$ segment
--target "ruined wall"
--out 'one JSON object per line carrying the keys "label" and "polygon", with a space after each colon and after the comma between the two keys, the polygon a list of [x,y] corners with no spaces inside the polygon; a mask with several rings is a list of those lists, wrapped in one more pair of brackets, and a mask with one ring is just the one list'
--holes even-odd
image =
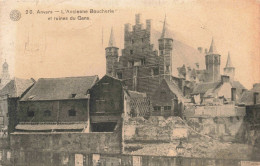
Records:
{"label": "ruined wall", "polygon": [[118,129],[117,131],[109,133],[101,132],[103,133],[15,133],[11,134],[11,149],[15,150],[34,151],[45,151],[66,152],[68,151],[73,152],[96,153],[101,153],[108,154],[110,153],[115,154],[119,154],[121,150],[121,131]]}
{"label": "ruined wall", "polygon": [[152,116],[147,120],[141,117],[131,118],[125,120],[124,123],[124,132],[123,130],[124,137],[124,141],[127,142],[157,142],[155,143],[164,142],[170,142],[177,139],[177,140],[181,138],[187,138],[188,134],[188,131],[183,121],[178,117],[170,117],[166,119],[164,117],[160,116]]}

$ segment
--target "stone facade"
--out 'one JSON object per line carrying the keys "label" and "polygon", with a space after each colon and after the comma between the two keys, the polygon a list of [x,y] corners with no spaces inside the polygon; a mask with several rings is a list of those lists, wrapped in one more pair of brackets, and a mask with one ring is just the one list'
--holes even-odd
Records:
{"label": "stone facade", "polygon": [[[146,20],[146,27],[144,28],[140,20],[142,15],[138,14],[136,16],[136,22],[132,29],[130,24],[125,24],[124,39],[124,49],[122,49],[122,53],[117,62],[118,52],[118,48],[110,40],[109,45],[106,49],[107,70],[107,74],[118,78],[124,81],[129,90],[132,90],[147,93],[148,96],[151,96],[156,88],[158,87],[162,79],[171,79],[172,69],[171,60],[172,62],[172,45],[173,39],[167,36],[162,35],[159,40],[159,57],[158,55],[158,51],[154,50],[153,46],[151,43],[151,20]],[[166,19],[165,21],[163,31],[164,35],[166,32]],[[111,36],[110,39],[113,39]]]}

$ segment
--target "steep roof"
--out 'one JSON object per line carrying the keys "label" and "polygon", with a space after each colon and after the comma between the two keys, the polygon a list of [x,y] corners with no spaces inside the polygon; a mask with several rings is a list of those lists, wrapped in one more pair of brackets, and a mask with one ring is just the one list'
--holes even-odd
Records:
{"label": "steep roof", "polygon": [[167,26],[166,15],[165,17],[163,27],[161,37],[161,39],[166,38],[167,38],[171,39],[172,38],[168,31],[168,26],[167,28],[168,24]]}
{"label": "steep roof", "polygon": [[24,97],[20,100],[22,101],[26,101],[30,100],[31,101],[52,100],[58,100],[71,99],[73,98],[78,99],[83,98],[87,98],[87,92],[95,83],[98,79],[98,76],[93,76],[72,77],[56,78],[40,78]]}
{"label": "steep roof", "polygon": [[209,51],[208,53],[211,54],[217,54],[217,50],[215,45],[214,38],[212,38],[212,40]]}
{"label": "steep roof", "polygon": [[177,85],[172,82],[168,80],[164,79],[164,80],[167,84],[169,88],[178,98],[178,99],[183,100],[184,98],[182,91],[181,91]]}
{"label": "steep roof", "polygon": [[224,68],[233,68],[233,65],[231,61],[230,52],[228,52],[228,59],[227,57],[226,67]]}
{"label": "steep roof", "polygon": [[31,79],[23,79],[14,77],[16,78],[13,79],[8,83],[0,90],[0,94],[1,96],[4,95],[8,95],[10,97],[21,97],[23,93],[31,87],[34,83],[35,82]]}
{"label": "steep roof", "polygon": [[140,98],[147,97],[146,94],[147,93],[143,93],[135,91],[128,90],[127,93],[128,91],[128,93],[131,98]]}
{"label": "steep roof", "polygon": [[108,47],[116,47],[115,36],[114,38],[113,26],[111,29],[110,37],[108,45]]}
{"label": "steep roof", "polygon": [[246,89],[239,81],[234,81],[232,82],[231,83],[233,88],[235,88],[239,90]]}
{"label": "steep roof", "polygon": [[[254,94],[255,92],[259,93],[260,96],[260,83],[257,84],[254,84],[254,86],[251,90],[243,92],[239,100],[239,103],[242,104],[249,105],[253,105],[254,103]],[[260,97],[258,97],[256,103],[259,104],[260,102]]]}
{"label": "steep roof", "polygon": [[193,90],[192,94],[203,94],[207,92],[207,91],[211,89],[213,90],[215,89],[223,83],[219,82],[209,82],[207,83],[202,83],[196,84]]}

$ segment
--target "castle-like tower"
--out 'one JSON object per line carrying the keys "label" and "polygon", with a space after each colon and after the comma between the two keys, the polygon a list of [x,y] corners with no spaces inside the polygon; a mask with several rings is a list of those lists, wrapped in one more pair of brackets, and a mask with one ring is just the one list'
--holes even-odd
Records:
{"label": "castle-like tower", "polygon": [[109,45],[106,49],[106,74],[116,77],[124,82],[128,89],[147,93],[148,96],[151,96],[158,87],[163,79],[171,80],[172,76],[172,48],[173,40],[168,33],[166,19],[164,21],[162,33],[160,39],[158,40],[159,44],[159,56],[157,50],[154,50],[153,45],[151,42],[151,20],[149,19],[146,20],[146,25],[144,26],[141,21],[141,15],[136,13],[135,18],[135,25],[125,24],[124,35],[124,47],[122,50],[122,56],[118,56],[118,49],[115,44],[114,36],[112,30],[110,35]]}
{"label": "castle-like tower", "polygon": [[114,66],[115,64],[118,60],[118,49],[120,48],[116,47],[116,45],[114,35],[113,28],[111,28],[111,32],[109,41],[108,46],[108,48],[107,46],[105,50],[106,52],[106,74],[111,76],[115,76]]}
{"label": "castle-like tower", "polygon": [[9,66],[7,62],[6,63],[6,59],[2,66],[2,69],[1,82],[0,88],[3,88],[10,80],[10,76],[8,68]]}
{"label": "castle-like tower", "polygon": [[168,32],[166,19],[166,15],[165,18],[162,31],[161,37],[158,41],[159,45],[160,66],[159,70],[160,70],[161,79],[166,79],[171,80],[172,76],[172,50],[173,40],[170,36]]}
{"label": "castle-like tower", "polygon": [[232,63],[231,60],[230,54],[228,51],[228,56],[225,68],[224,69],[224,75],[226,75],[230,77],[230,81],[233,82],[234,81],[235,73],[235,68]]}
{"label": "castle-like tower", "polygon": [[220,66],[221,60],[220,62],[221,55],[217,53],[217,51],[215,45],[213,37],[212,40],[211,45],[209,50],[210,51],[206,53],[205,60],[206,66],[207,78],[207,82],[215,82],[220,80]]}

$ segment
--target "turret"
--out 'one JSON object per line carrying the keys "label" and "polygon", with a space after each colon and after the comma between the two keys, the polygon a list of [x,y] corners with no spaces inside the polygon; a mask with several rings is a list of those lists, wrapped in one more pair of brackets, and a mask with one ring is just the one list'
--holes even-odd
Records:
{"label": "turret", "polygon": [[2,71],[1,86],[0,85],[1,89],[3,87],[10,81],[10,76],[8,68],[9,66],[7,62],[6,63],[6,59],[2,66]]}
{"label": "turret", "polygon": [[214,41],[213,37],[211,43],[210,48],[205,57],[206,68],[207,74],[207,81],[210,82],[215,82],[220,80],[220,59],[221,55],[219,54],[218,54]]}
{"label": "turret", "polygon": [[235,75],[235,68],[232,63],[231,60],[230,54],[228,51],[228,56],[225,68],[224,69],[224,75],[225,75],[229,76],[231,83],[234,79]]}
{"label": "turret", "polygon": [[166,17],[165,15],[165,19],[164,22],[161,36],[159,40],[158,39],[159,47],[160,65],[159,71],[160,73],[161,79],[167,79],[171,80],[172,72],[172,52],[173,40],[169,34],[167,26]]}
{"label": "turret", "polygon": [[108,46],[109,47],[105,48],[106,52],[106,74],[111,76],[115,76],[115,74],[113,70],[114,70],[114,66],[115,64],[118,60],[118,49],[119,49],[116,45],[114,37],[113,28],[111,28],[111,32],[109,41]]}

